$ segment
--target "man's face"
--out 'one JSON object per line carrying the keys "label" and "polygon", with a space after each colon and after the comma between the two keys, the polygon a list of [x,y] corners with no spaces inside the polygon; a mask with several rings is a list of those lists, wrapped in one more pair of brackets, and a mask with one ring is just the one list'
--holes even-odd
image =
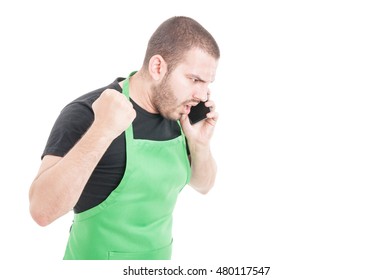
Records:
{"label": "man's face", "polygon": [[168,119],[177,120],[184,114],[189,114],[191,107],[196,105],[201,101],[207,101],[209,90],[209,84],[214,81],[218,61],[210,55],[199,49],[196,48],[191,50],[186,54],[184,59],[169,75],[167,74],[159,85],[152,88],[152,101],[154,106],[162,116]]}

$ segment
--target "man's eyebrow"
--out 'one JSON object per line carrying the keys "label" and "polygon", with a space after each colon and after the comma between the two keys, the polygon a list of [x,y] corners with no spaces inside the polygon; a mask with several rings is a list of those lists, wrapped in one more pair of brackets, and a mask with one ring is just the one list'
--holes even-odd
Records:
{"label": "man's eyebrow", "polygon": [[[206,81],[196,74],[190,74],[189,76],[192,78],[199,80],[201,82],[207,83],[207,81]],[[211,83],[213,82],[212,80]]]}

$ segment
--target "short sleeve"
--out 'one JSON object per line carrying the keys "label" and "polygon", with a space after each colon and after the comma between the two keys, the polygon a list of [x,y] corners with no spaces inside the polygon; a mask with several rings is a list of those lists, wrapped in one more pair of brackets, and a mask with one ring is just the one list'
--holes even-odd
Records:
{"label": "short sleeve", "polygon": [[63,157],[79,140],[91,125],[94,118],[94,114],[90,105],[78,102],[72,102],[63,109],[56,120],[48,138],[47,143],[41,158],[42,158],[46,155],[53,155]]}

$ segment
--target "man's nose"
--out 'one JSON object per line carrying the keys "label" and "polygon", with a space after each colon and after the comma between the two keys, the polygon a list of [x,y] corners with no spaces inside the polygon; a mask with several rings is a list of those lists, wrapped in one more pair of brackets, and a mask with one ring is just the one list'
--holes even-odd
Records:
{"label": "man's nose", "polygon": [[199,90],[194,95],[193,97],[196,99],[204,102],[208,100],[208,96],[209,90],[208,88],[204,88]]}

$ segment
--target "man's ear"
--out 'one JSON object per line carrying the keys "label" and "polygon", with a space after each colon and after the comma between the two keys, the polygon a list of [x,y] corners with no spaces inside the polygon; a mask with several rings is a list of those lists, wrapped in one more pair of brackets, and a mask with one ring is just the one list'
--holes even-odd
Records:
{"label": "man's ear", "polygon": [[155,55],[151,57],[149,63],[149,72],[151,76],[153,79],[154,80],[158,82],[164,77],[167,71],[167,64],[161,55]]}

